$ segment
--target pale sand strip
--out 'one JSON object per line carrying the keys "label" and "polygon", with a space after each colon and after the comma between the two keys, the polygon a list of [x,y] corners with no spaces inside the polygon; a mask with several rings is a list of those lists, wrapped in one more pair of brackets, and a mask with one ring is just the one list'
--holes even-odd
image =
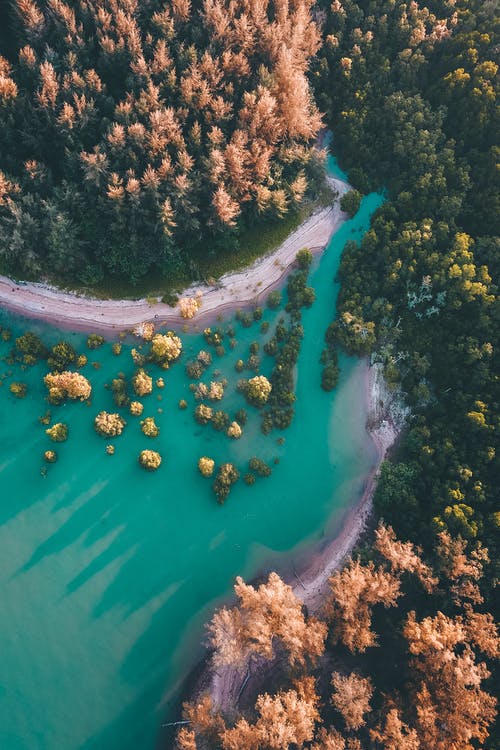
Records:
{"label": "pale sand strip", "polygon": [[339,569],[352,552],[365,528],[372,511],[374,494],[381,464],[403,428],[408,412],[402,403],[398,393],[391,393],[385,383],[381,364],[375,364],[366,368],[367,429],[377,448],[377,461],[368,478],[364,492],[359,502],[351,508],[338,534],[318,553],[309,559],[306,569],[300,573],[300,579],[293,583],[294,594],[307,606],[309,613],[318,613],[328,592],[328,580],[334,571]]}
{"label": "pale sand strip", "polygon": [[[367,429],[377,448],[378,456],[376,463],[368,479],[365,490],[359,502],[353,505],[339,533],[318,552],[312,551],[298,578],[289,582],[298,598],[307,606],[309,614],[320,614],[328,592],[328,578],[342,566],[351,554],[365,528],[372,511],[374,494],[381,464],[403,428],[408,413],[398,393],[391,393],[385,384],[381,364],[375,364],[366,368]],[[208,691],[212,698],[214,706],[228,716],[235,713],[243,684],[251,689],[265,685],[275,668],[274,662],[255,657],[251,669],[246,666],[239,668],[228,666],[214,669],[208,659],[206,668],[194,692],[194,696]]]}
{"label": "pale sand strip", "polygon": [[[186,323],[178,311],[159,301],[152,306],[147,299],[131,300],[102,300],[61,291],[53,287],[37,283],[18,283],[4,276],[0,276],[0,306],[18,314],[31,318],[41,319],[65,329],[109,334],[133,328],[140,323],[148,320],[178,328]],[[278,248],[243,271],[226,274],[213,286],[194,284],[185,291],[186,296],[194,295],[199,290],[202,294],[202,305],[198,314],[190,323],[195,325],[214,321],[219,314],[224,314],[249,304],[263,302],[268,292],[280,283],[293,263],[297,252],[304,246],[316,251],[322,251],[334,233],[347,217],[340,209],[338,199],[332,205],[315,212],[296,229]],[[329,185],[341,195],[349,189],[347,183],[328,176]]]}

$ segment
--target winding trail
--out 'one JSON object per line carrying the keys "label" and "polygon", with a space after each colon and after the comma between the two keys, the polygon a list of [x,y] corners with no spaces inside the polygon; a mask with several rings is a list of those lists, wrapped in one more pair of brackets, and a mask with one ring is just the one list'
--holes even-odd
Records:
{"label": "winding trail", "polygon": [[[129,300],[104,300],[62,291],[42,283],[18,282],[0,275],[0,306],[14,313],[31,318],[40,319],[64,329],[75,331],[96,332],[108,335],[133,328],[146,320],[179,328],[186,323],[179,310],[159,301],[152,305],[147,299]],[[226,314],[251,303],[260,303],[271,290],[282,282],[300,249],[306,246],[314,252],[323,251],[333,234],[348,216],[340,210],[339,197],[349,190],[349,184],[329,176],[327,181],[339,196],[332,205],[315,212],[298,227],[279,247],[244,270],[226,274],[214,285],[194,284],[184,291],[186,296],[192,296],[198,292],[202,293],[202,307],[190,324],[213,322],[221,314]]]}

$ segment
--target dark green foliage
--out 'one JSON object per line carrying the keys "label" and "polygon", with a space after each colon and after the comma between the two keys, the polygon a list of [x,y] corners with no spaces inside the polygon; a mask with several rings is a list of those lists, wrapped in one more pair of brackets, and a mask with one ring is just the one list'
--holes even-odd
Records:
{"label": "dark green foliage", "polygon": [[329,354],[328,360],[323,367],[321,377],[321,388],[326,391],[331,391],[337,386],[340,371],[337,361],[336,350]]}
{"label": "dark green foliage", "polygon": [[260,357],[256,355],[251,355],[247,360],[245,364],[245,367],[250,370],[253,370],[254,372],[258,372],[260,367]]}
{"label": "dark green foliage", "polygon": [[[297,361],[303,334],[303,330],[300,320],[302,307],[311,305],[314,298],[314,290],[306,285],[308,274],[307,270],[301,269],[290,275],[287,286],[288,300],[286,310],[289,314],[290,320],[287,326],[284,317],[280,318],[277,324],[274,336],[263,346],[265,353],[275,358],[275,363],[270,376],[272,390],[267,403],[268,408],[262,416],[261,429],[264,434],[268,434],[273,428],[280,429],[285,429],[290,426],[294,415],[295,388],[294,375],[294,368]],[[309,250],[302,250],[297,254],[298,264],[308,267],[312,258]]]}
{"label": "dark green foliage", "polygon": [[269,293],[267,300],[267,306],[272,309],[277,309],[280,305],[282,300],[282,296],[280,290],[274,290]]}
{"label": "dark green foliage", "polygon": [[179,298],[178,294],[169,290],[162,297],[161,301],[165,304],[169,305],[170,307],[175,308],[177,305]]}
{"label": "dark green foliage", "polygon": [[315,299],[315,293],[313,288],[306,286],[307,277],[308,273],[307,270],[301,270],[289,278],[288,287],[288,302],[285,309],[289,312],[295,311],[299,311],[301,307],[310,307],[313,303]]}
{"label": "dark green foliage", "polygon": [[218,410],[213,413],[213,416],[211,422],[212,427],[217,431],[221,431],[226,430],[230,423],[229,415],[225,412],[221,410]]}
{"label": "dark green foliage", "polygon": [[204,369],[202,364],[198,361],[194,360],[187,363],[185,367],[186,373],[190,379],[198,379],[202,376]]}
{"label": "dark green foliage", "polygon": [[101,335],[95,334],[90,334],[87,339],[87,347],[92,350],[98,348],[104,344],[105,340]]}
{"label": "dark green foliage", "polygon": [[418,471],[417,465],[410,465],[400,462],[384,461],[381,467],[380,474],[374,498],[374,504],[377,514],[388,523],[400,527],[402,536],[409,537],[417,531],[420,521],[419,517],[421,512],[414,490],[414,484]]}
{"label": "dark green foliage", "polygon": [[248,415],[247,411],[243,408],[238,410],[235,414],[235,421],[237,421],[240,426],[244,426],[246,423],[248,419]]}
{"label": "dark green foliage", "polygon": [[307,248],[303,248],[296,254],[296,262],[299,268],[303,270],[308,270],[312,262],[313,258],[312,252]]}
{"label": "dark green foliage", "polygon": [[347,213],[351,218],[355,215],[359,209],[362,197],[361,193],[357,190],[350,190],[341,197],[340,202],[340,206],[341,210]]}
{"label": "dark green foliage", "polygon": [[224,503],[230,492],[232,485],[238,481],[239,477],[239,472],[233,464],[229,463],[224,463],[219,467],[213,486],[217,499],[220,504]]}
{"label": "dark green foliage", "polygon": [[253,312],[253,319],[256,321],[258,321],[262,319],[263,311],[264,310],[260,307],[257,307]]}
{"label": "dark green foliage", "polygon": [[237,319],[240,321],[241,325],[245,328],[250,328],[254,320],[253,314],[249,312],[238,311],[236,315]]}
{"label": "dark green foliage", "polygon": [[26,383],[20,382],[12,382],[9,387],[10,392],[18,399],[22,399],[26,396],[28,388]]}
{"label": "dark green foliage", "polygon": [[206,341],[210,346],[217,347],[221,345],[224,339],[225,335],[224,331],[220,328],[216,328],[213,330],[210,328],[206,328],[203,333]]}
{"label": "dark green foliage", "polygon": [[40,338],[35,334],[29,331],[15,339],[16,354],[17,353],[21,354],[23,363],[29,365],[35,364],[36,361],[41,358],[46,358],[48,355],[48,351]]}
{"label": "dark green foliage", "polygon": [[376,349],[390,387],[400,385],[413,414],[395,460],[385,462],[375,499],[376,510],[393,525],[397,533],[431,547],[437,531],[443,530],[485,543],[493,560],[498,559],[499,527],[495,519],[498,490],[498,392],[499,302],[498,298],[500,190],[494,167],[498,160],[497,53],[499,41],[499,20],[490,2],[431,3],[429,9],[406,2],[342,0],[343,11],[329,12],[323,33],[335,35],[338,44],[326,44],[318,59],[316,80],[320,107],[326,112],[335,135],[335,147],[353,185],[361,191],[385,188],[388,198],[372,219],[371,227],[360,243],[346,243],[339,271],[338,317],[325,334],[329,353],[339,345],[351,353],[366,354]]}
{"label": "dark green foliage", "polygon": [[270,467],[261,459],[257,457],[254,457],[249,460],[249,469],[260,477],[267,477],[271,475],[272,471]]}
{"label": "dark green foliage", "polygon": [[111,385],[111,391],[112,389],[114,403],[119,407],[125,407],[129,405],[130,401],[129,391],[128,384],[123,374],[119,374],[117,378],[113,379]]}
{"label": "dark green foliage", "polygon": [[59,371],[63,371],[75,363],[77,358],[77,354],[73,347],[67,342],[62,341],[52,347],[47,360],[48,367],[52,370]]}

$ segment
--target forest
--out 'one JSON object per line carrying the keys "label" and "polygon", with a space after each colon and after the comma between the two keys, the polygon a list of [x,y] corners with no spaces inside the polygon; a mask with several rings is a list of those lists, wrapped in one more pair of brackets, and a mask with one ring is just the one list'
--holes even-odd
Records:
{"label": "forest", "polygon": [[[498,643],[496,628],[500,513],[498,509],[500,272],[498,147],[498,75],[499,21],[496,0],[295,0],[221,0],[157,2],[153,0],[13,0],[0,6],[0,269],[12,275],[76,280],[89,286],[111,278],[139,279],[151,270],[174,276],[181,267],[196,277],[196,257],[235,248],[246,229],[289,214],[318,194],[324,177],[321,156],[313,143],[323,125],[332,129],[334,149],[355,190],[343,198],[343,209],[354,214],[362,194],[383,190],[386,199],[361,242],[346,244],[338,276],[341,285],[333,322],[325,321],[322,386],[335,388],[340,350],[382,363],[387,385],[402,394],[411,411],[406,431],[382,468],[375,496],[373,528],[344,569],[332,574],[328,599],[318,616],[310,615],[276,573],[251,585],[237,579],[235,605],[218,610],[207,628],[212,663],[219,666],[259,664],[264,678],[226,712],[202,694],[187,702],[176,742],[180,750],[296,750],[493,750],[500,745],[495,725]],[[293,348],[284,373],[279,350],[267,427],[283,426],[293,413],[286,400],[301,330],[296,320],[281,338]],[[307,305],[305,279],[298,273],[295,294]]]}
{"label": "forest", "polygon": [[[258,664],[267,676],[226,712],[202,695],[183,708],[188,725],[177,734],[179,748],[309,748],[313,750],[468,750],[499,747],[495,724],[498,644],[496,626],[500,514],[498,510],[499,346],[499,255],[498,109],[497,105],[499,24],[495,3],[470,1],[415,2],[335,0],[321,5],[323,43],[310,71],[318,104],[334,134],[334,148],[355,190],[344,200],[345,211],[356,212],[360,193],[383,189],[387,197],[361,243],[348,242],[342,256],[337,316],[325,332],[323,387],[335,386],[339,349],[383,363],[386,382],[401,393],[412,410],[407,429],[390,458],[384,462],[375,496],[375,517],[385,521],[365,539],[351,562],[329,580],[331,593],[319,618],[311,617],[275,574],[255,587],[236,581],[237,606],[217,612],[208,628],[213,663],[220,664]],[[269,608],[269,590],[275,589],[276,609]]]}
{"label": "forest", "polygon": [[[484,542],[497,560],[499,524],[497,497],[499,389],[498,385],[499,249],[500,190],[495,165],[498,154],[497,64],[493,61],[499,40],[499,24],[489,3],[434,3],[427,9],[412,3],[344,3],[334,3],[325,30],[325,46],[316,67],[320,106],[325,108],[352,183],[360,190],[387,188],[388,198],[359,246],[347,243],[339,272],[341,284],[337,318],[326,332],[327,343],[383,362],[387,383],[401,387],[413,415],[396,459],[385,464],[376,497],[377,511],[401,534],[430,547],[437,533],[446,531],[466,539]],[[498,569],[490,570],[493,585],[497,579]],[[343,74],[334,78],[333,70],[341,68]],[[328,39],[335,33],[338,44]]]}
{"label": "forest", "polygon": [[154,0],[79,0],[15,0],[0,4],[0,269],[9,274],[94,285],[105,279],[126,279],[133,282],[153,270],[173,279],[181,269],[197,279],[196,258],[222,249],[238,251],[238,238],[246,227],[284,217],[317,194],[324,180],[321,157],[312,142],[322,123],[306,74],[320,43],[319,29],[312,19],[311,0],[236,3],[219,0],[161,2]]}
{"label": "forest", "polygon": [[[301,602],[275,572],[256,588],[236,579],[237,606],[217,610],[207,629],[215,668],[239,667],[242,676],[252,663],[259,663],[260,682],[251,683],[238,707],[225,703],[223,712],[207,693],[184,705],[185,724],[177,733],[178,750],[243,750],[285,750],[305,747],[316,750],[464,750],[483,746],[495,717],[496,698],[485,689],[490,673],[486,660],[498,657],[499,643],[493,616],[480,611],[482,600],[480,585],[488,559],[487,550],[469,549],[469,543],[451,537],[446,531],[439,534],[432,564],[423,559],[422,550],[411,543],[398,541],[392,528],[382,525],[376,529],[373,547],[365,550],[364,561],[355,560],[329,578],[330,591],[320,617],[306,615]],[[280,687],[269,693],[269,684]]]}

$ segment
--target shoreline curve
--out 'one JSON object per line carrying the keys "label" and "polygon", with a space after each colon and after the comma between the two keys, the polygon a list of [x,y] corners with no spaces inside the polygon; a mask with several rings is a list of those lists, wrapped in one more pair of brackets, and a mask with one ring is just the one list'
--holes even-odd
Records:
{"label": "shoreline curve", "polygon": [[193,284],[183,292],[187,296],[193,296],[200,291],[202,296],[201,309],[194,318],[188,321],[181,316],[178,308],[173,308],[159,300],[153,305],[145,298],[137,300],[104,300],[62,291],[46,284],[33,282],[17,282],[0,274],[0,307],[27,318],[40,320],[66,330],[98,333],[109,336],[132,329],[145,321],[180,328],[187,325],[189,330],[196,330],[197,326],[214,322],[219,315],[233,312],[240,307],[261,303],[270,291],[281,284],[289,271],[299,250],[306,246],[316,254],[322,252],[335,232],[349,218],[340,208],[339,198],[350,189],[345,181],[328,176],[328,184],[337,192],[337,198],[330,206],[317,210],[296,229],[273,251],[257,260],[249,267],[241,271],[224,274],[215,285]]}
{"label": "shoreline curve", "polygon": [[[381,466],[404,428],[409,411],[405,406],[399,393],[389,391],[383,377],[382,364],[366,362],[365,379],[365,397],[367,405],[367,431],[374,443],[377,451],[376,461],[367,479],[364,491],[359,500],[353,502],[341,524],[327,542],[312,546],[301,568],[295,572],[294,579],[284,577],[285,582],[291,586],[297,598],[301,600],[310,614],[320,614],[328,589],[328,578],[339,569],[351,554],[367,526],[373,510],[373,499]],[[205,692],[210,694],[214,708],[228,715],[234,713],[244,690],[255,691],[257,685],[263,686],[273,670],[274,660],[255,658],[251,669],[247,664],[240,668],[232,666],[213,667],[210,653],[208,653],[198,678],[189,694],[190,700]]]}

